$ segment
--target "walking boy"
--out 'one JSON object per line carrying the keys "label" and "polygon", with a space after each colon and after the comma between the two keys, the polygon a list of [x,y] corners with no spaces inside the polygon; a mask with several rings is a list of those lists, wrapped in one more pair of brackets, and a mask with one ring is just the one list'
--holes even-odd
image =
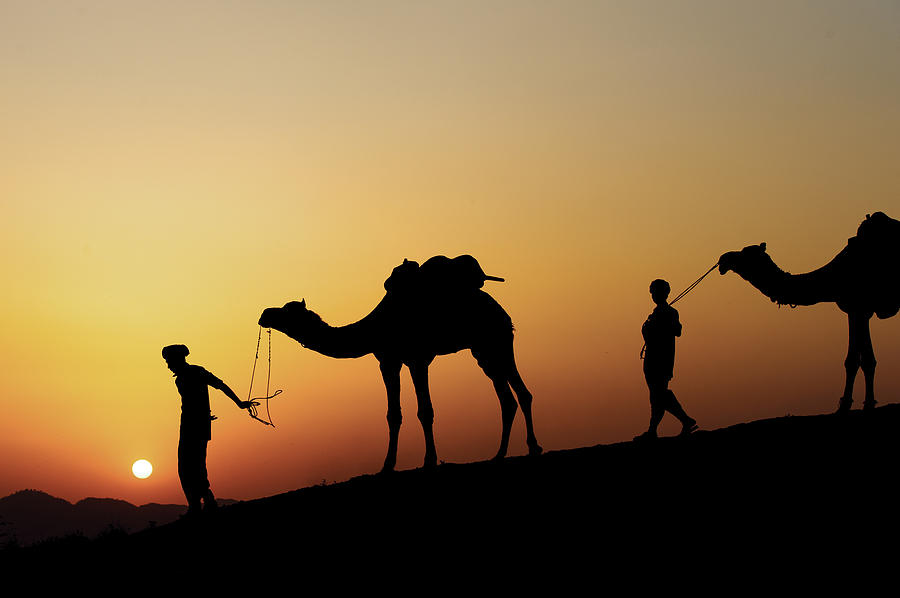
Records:
{"label": "walking boy", "polygon": [[681,335],[682,328],[677,310],[666,302],[670,292],[670,286],[665,280],[657,279],[652,282],[649,290],[656,307],[641,327],[646,349],[644,355],[643,370],[650,394],[651,414],[649,430],[637,439],[657,439],[657,429],[666,411],[675,416],[682,424],[681,436],[686,436],[699,428],[696,421],[686,414],[668,385],[673,376],[675,351],[675,338]]}

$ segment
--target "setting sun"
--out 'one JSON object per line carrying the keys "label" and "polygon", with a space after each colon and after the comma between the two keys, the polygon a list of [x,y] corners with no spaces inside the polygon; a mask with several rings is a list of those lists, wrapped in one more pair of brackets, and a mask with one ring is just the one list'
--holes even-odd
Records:
{"label": "setting sun", "polygon": [[153,469],[152,465],[148,460],[141,459],[134,462],[132,466],[132,471],[134,476],[140,479],[145,479],[149,477],[152,473]]}

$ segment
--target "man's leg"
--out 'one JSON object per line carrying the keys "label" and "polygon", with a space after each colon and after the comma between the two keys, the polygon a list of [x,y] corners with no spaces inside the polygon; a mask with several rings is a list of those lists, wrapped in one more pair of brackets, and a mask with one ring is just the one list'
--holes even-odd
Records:
{"label": "man's leg", "polygon": [[197,479],[198,475],[196,442],[189,438],[180,437],[178,447],[178,473],[182,488],[188,504],[188,515],[194,515],[199,513],[201,509],[201,505],[202,493],[198,491],[198,486]]}
{"label": "man's leg", "polygon": [[217,509],[218,505],[212,492],[208,478],[208,472],[206,464],[208,445],[208,441],[202,442],[202,459],[199,463],[198,476],[198,488],[203,498],[204,506],[204,510],[208,512]]}
{"label": "man's leg", "polygon": [[188,514],[200,513],[203,499],[209,504],[210,488],[206,466],[207,440],[203,438],[182,437],[179,442],[179,475],[185,495],[188,501]]}

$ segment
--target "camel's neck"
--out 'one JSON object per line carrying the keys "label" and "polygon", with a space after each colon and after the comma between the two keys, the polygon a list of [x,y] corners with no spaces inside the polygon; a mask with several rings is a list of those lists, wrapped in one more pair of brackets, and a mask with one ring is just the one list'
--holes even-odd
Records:
{"label": "camel's neck", "polygon": [[371,338],[370,329],[365,320],[339,327],[326,326],[320,330],[305,343],[306,347],[329,357],[338,358],[358,358],[373,352],[374,348]]}
{"label": "camel's neck", "polygon": [[300,343],[305,347],[327,356],[335,358],[357,358],[375,352],[378,338],[379,314],[381,310],[381,303],[372,312],[362,319],[349,325],[335,327],[327,324],[315,314],[304,309],[301,314],[286,312],[287,306],[281,310],[282,316],[274,327]]}
{"label": "camel's neck", "polygon": [[364,356],[375,351],[371,324],[368,317],[357,322],[344,326],[332,327],[324,322],[305,330],[286,330],[285,333],[299,342],[307,348],[332,358],[356,358]]}
{"label": "camel's neck", "polygon": [[838,258],[819,269],[803,274],[792,274],[780,269],[767,255],[753,263],[733,268],[737,273],[773,301],[780,304],[801,305],[812,305],[817,303],[838,301],[837,292],[840,286],[835,279]]}

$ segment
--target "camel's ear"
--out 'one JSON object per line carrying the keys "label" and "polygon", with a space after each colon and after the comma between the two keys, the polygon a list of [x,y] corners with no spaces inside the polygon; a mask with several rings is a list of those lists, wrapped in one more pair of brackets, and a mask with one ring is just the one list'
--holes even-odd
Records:
{"label": "camel's ear", "polygon": [[300,303],[300,307],[304,309],[306,309],[305,298],[303,298]]}
{"label": "camel's ear", "polygon": [[766,251],[766,244],[767,243],[763,242],[758,246],[763,250],[761,251]]}

